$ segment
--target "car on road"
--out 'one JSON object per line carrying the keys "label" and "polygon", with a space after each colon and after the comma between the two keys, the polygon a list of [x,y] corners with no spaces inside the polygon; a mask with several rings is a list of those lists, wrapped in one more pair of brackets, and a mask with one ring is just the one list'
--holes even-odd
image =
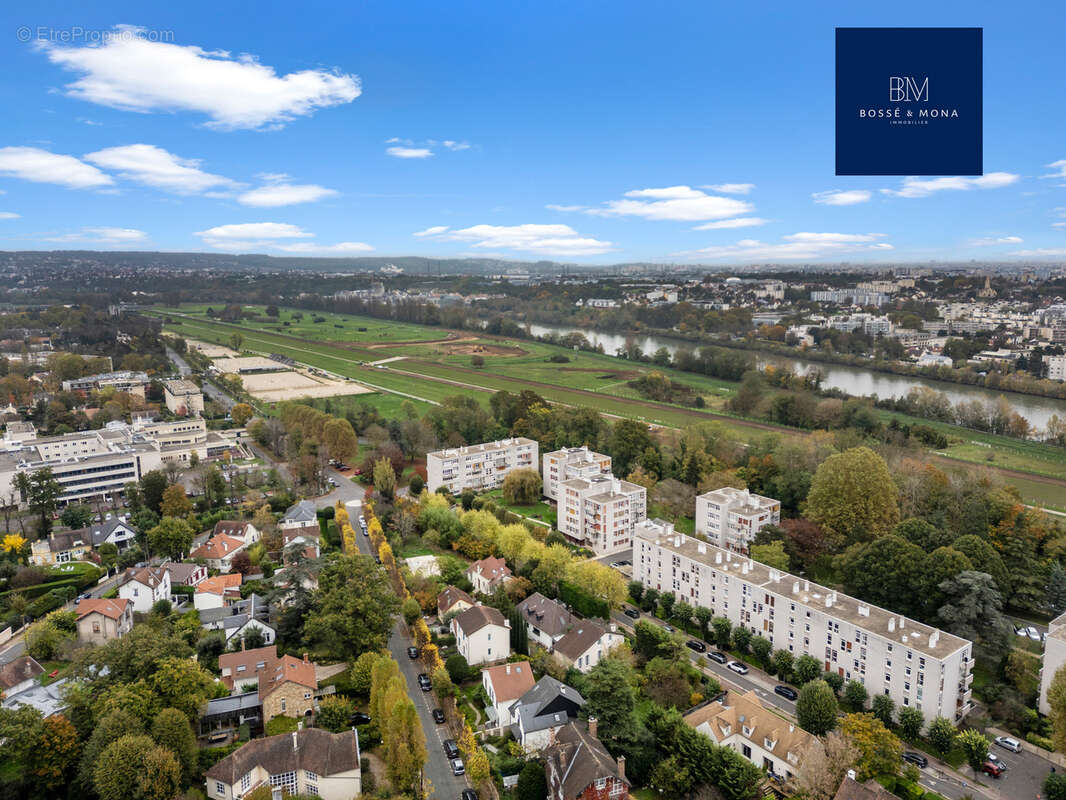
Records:
{"label": "car on road", "polygon": [[633,607],[626,607],[624,611],[625,615],[633,619],[638,619],[640,616],[640,611]]}
{"label": "car on road", "polygon": [[742,675],[745,675],[750,671],[747,665],[741,662],[731,661],[727,665],[728,669]]}
{"label": "car on road", "polygon": [[479,800],[476,790],[468,788],[463,790],[460,796],[460,800]]}
{"label": "car on road", "polygon": [[365,525],[362,528],[362,534],[366,537],[368,537],[368,529]]}
{"label": "car on road", "polygon": [[420,687],[422,691],[427,692],[432,689],[432,685],[431,680],[427,674],[423,673],[419,673],[417,679]]}
{"label": "car on road", "polygon": [[432,710],[432,716],[435,723],[439,724],[443,724],[445,721],[445,715],[442,709],[438,708]]}
{"label": "car on road", "polygon": [[1020,742],[1016,739],[1010,737],[998,736],[992,741],[997,745],[1014,753],[1019,753],[1021,749]]}
{"label": "car on road", "polygon": [[461,776],[465,774],[465,766],[463,761],[459,758],[453,758],[450,763],[453,776]]}
{"label": "car on road", "polygon": [[349,724],[355,726],[365,725],[370,723],[372,719],[370,715],[364,712],[356,711],[350,715]]}
{"label": "car on road", "polygon": [[902,754],[902,760],[915,765],[920,768],[924,768],[928,766],[928,759],[923,755],[914,751],[904,751]]}
{"label": "car on road", "polygon": [[410,659],[414,660],[418,659],[419,655],[419,650],[416,646],[411,646],[407,648],[407,654]]}
{"label": "car on road", "polygon": [[358,519],[359,522],[361,526],[366,526],[366,522],[365,517],[364,515],[360,515]]}
{"label": "car on road", "polygon": [[447,739],[442,742],[442,745],[445,755],[450,759],[458,757],[459,751],[455,740],[451,739]]}
{"label": "car on road", "polygon": [[707,648],[705,644],[701,641],[693,639],[686,642],[686,646],[692,650],[696,652],[705,653]]}
{"label": "car on road", "polygon": [[665,624],[662,625],[662,629],[668,633],[672,633],[676,630],[673,627],[668,624],[663,623]]}
{"label": "car on road", "polygon": [[791,687],[783,685],[777,685],[774,689],[775,693],[791,701],[795,702],[798,698],[798,692]]}
{"label": "car on road", "polygon": [[708,654],[707,658],[720,664],[726,664],[729,660],[728,656],[724,652],[716,650]]}
{"label": "car on road", "polygon": [[999,778],[1004,770],[1000,766],[992,762],[987,761],[982,765],[981,772],[995,778]]}

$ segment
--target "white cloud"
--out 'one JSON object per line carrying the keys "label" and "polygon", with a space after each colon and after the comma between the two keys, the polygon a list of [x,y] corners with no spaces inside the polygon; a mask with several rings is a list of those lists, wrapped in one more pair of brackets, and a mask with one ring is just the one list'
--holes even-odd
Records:
{"label": "white cloud", "polygon": [[157,146],[146,144],[135,144],[108,148],[87,154],[84,158],[100,167],[117,172],[120,177],[148,186],[179,194],[199,194],[211,189],[228,189],[237,186],[236,182],[222,176],[200,170],[200,161],[196,159],[184,159]]}
{"label": "white cloud", "polygon": [[754,207],[749,203],[732,198],[709,195],[697,189],[682,185],[670,187],[633,190],[625,193],[624,199],[607,202],[602,206],[583,209],[585,213],[597,216],[634,216],[654,220],[697,221],[711,220],[738,216],[752,211]]}
{"label": "white cloud", "polygon": [[313,239],[315,235],[296,225],[285,223],[263,222],[259,223],[241,223],[218,226],[194,233],[207,245],[216,249],[231,252],[245,252],[255,250],[270,249],[288,253],[305,254],[342,255],[373,250],[373,246],[358,242],[345,242],[329,245],[297,240]]}
{"label": "white cloud", "polygon": [[887,195],[906,198],[914,198],[925,197],[939,191],[954,190],[989,189],[999,188],[1018,182],[1020,175],[1003,172],[993,172],[977,177],[943,177],[924,179],[917,177],[911,176],[905,177],[899,190],[881,189],[882,193]]}
{"label": "white cloud", "polygon": [[768,223],[770,220],[757,217],[741,217],[736,218],[707,223],[697,226],[692,230],[708,230],[731,229],[746,227],[760,226]]}
{"label": "white cloud", "polygon": [[1044,248],[1042,249],[1032,249],[1015,251],[1008,254],[1012,256],[1027,257],[1053,257],[1066,256],[1066,248]]}
{"label": "white cloud", "polygon": [[443,140],[442,145],[448,149],[454,151],[460,151],[469,149],[472,146],[466,142],[461,142],[450,140]]}
{"label": "white cloud", "polygon": [[866,190],[842,190],[838,191],[826,191],[814,193],[811,195],[815,202],[821,204],[839,206],[852,205],[866,202],[870,200],[872,192]]}
{"label": "white cloud", "polygon": [[889,243],[878,241],[886,235],[879,233],[856,234],[801,232],[782,237],[783,242],[769,243],[751,239],[741,240],[731,245],[708,247],[685,254],[694,258],[713,260],[727,260],[737,262],[754,262],[788,260],[816,260],[856,253],[893,250]]}
{"label": "white cloud", "polygon": [[279,125],[322,108],[351,102],[361,94],[359,77],[337,71],[307,70],[280,75],[271,67],[259,63],[254,56],[245,54],[234,57],[228,51],[208,51],[201,48],[151,41],[136,35],[140,29],[130,26],[117,26],[120,35],[109,37],[99,46],[64,47],[49,43],[39,45],[51,62],[81,76],[65,88],[70,96],[108,107],[137,112],[193,111],[208,116],[208,126],[220,129],[253,129]]}
{"label": "white cloud", "polygon": [[1057,171],[1040,177],[1044,178],[1060,179],[1058,178],[1066,179],[1066,159],[1062,159],[1048,164],[1045,166]]}
{"label": "white cloud", "polygon": [[536,253],[543,255],[570,256],[596,255],[608,252],[613,249],[612,243],[582,236],[568,225],[556,224],[526,224],[510,226],[496,226],[483,224],[453,231],[446,226],[436,226],[413,234],[419,237],[430,237],[437,240],[468,243],[479,250],[487,248]]}
{"label": "white cloud", "polygon": [[0,212],[0,220],[7,220],[20,218],[21,216],[20,214],[13,212]]}
{"label": "white cloud", "polygon": [[35,147],[0,147],[0,174],[7,175],[34,182],[55,184],[73,188],[90,188],[113,185],[113,179],[95,167],[72,156],[56,154]]}
{"label": "white cloud", "polygon": [[991,246],[1009,244],[1018,244],[1023,242],[1023,238],[1013,235],[996,237],[985,237],[974,239],[968,243],[972,246]]}
{"label": "white cloud", "polygon": [[721,184],[703,185],[698,188],[729,194],[748,194],[755,188],[755,184],[749,183],[725,183]]}
{"label": "white cloud", "polygon": [[115,245],[133,244],[146,241],[149,237],[147,233],[138,229],[111,227],[84,227],[80,231],[47,238],[44,241],[57,242],[87,242],[91,243]]}
{"label": "white cloud", "polygon": [[278,207],[303,203],[314,202],[327,197],[336,196],[338,192],[328,188],[313,184],[299,185],[280,182],[269,184],[240,194],[237,199],[242,205],[254,207]]}
{"label": "white cloud", "polygon": [[298,242],[287,244],[276,244],[274,248],[284,252],[302,254],[335,255],[342,255],[367,252],[375,250],[371,245],[359,242],[343,242],[331,245],[321,245],[310,242]]}
{"label": "white cloud", "polygon": [[422,159],[430,157],[434,154],[430,149],[421,147],[417,148],[402,146],[393,146],[386,149],[386,153],[397,158],[410,159]]}

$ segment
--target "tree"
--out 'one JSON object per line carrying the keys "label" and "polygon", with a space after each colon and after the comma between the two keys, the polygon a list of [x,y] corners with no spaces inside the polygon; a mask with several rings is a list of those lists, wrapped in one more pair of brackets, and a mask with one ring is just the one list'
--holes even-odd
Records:
{"label": "tree", "polygon": [[160,470],[152,470],[143,475],[140,482],[141,493],[145,507],[158,515],[160,511],[164,493],[169,484],[165,475]]}
{"label": "tree", "polygon": [[874,716],[886,726],[892,725],[895,710],[895,701],[889,695],[883,694],[878,694],[873,697],[871,706],[871,710]]}
{"label": "tree", "polygon": [[149,545],[154,554],[165,556],[174,560],[180,560],[189,552],[195,535],[191,526],[183,519],[168,516],[163,518],[160,523],[147,532]]}
{"label": "tree", "polygon": [[910,706],[900,708],[898,715],[898,720],[902,734],[906,738],[910,740],[916,740],[920,735],[922,729],[925,723],[924,715],[920,709]]}
{"label": "tree", "polygon": [[987,758],[991,743],[990,739],[975,729],[970,728],[960,732],[955,739],[956,744],[964,751],[968,765],[977,773]]}
{"label": "tree", "polygon": [[952,634],[972,640],[987,653],[999,657],[1010,647],[1011,626],[1002,611],[1003,604],[1002,597],[991,575],[974,571],[965,571],[941,584],[939,588],[943,601],[937,612],[937,618],[942,626]]}
{"label": "tree", "polygon": [[1066,610],[1066,573],[1059,561],[1055,560],[1051,564],[1048,574],[1046,594],[1047,604],[1055,617]]}
{"label": "tree", "polygon": [[343,418],[334,418],[325,423],[322,430],[322,441],[326,448],[329,457],[342,462],[355,456],[358,451],[358,438],[350,422]]}
{"label": "tree", "polygon": [[230,347],[239,353],[243,343],[243,338],[242,334],[238,332],[234,332],[230,337]]}
{"label": "tree", "polygon": [[1050,707],[1049,716],[1052,723],[1052,738],[1056,751],[1066,754],[1066,665],[1057,669],[1048,687],[1047,700]]}
{"label": "tree", "polygon": [[349,721],[354,709],[352,702],[346,696],[334,695],[322,698],[319,702],[319,707],[315,717],[315,725],[335,733],[339,733],[348,729],[350,725]]}
{"label": "tree", "polygon": [[173,708],[164,708],[157,715],[152,724],[151,735],[156,743],[173,753],[181,766],[184,783],[191,783],[196,777],[199,768],[198,759],[199,750],[193,730],[188,717],[180,710]]}
{"label": "tree", "polygon": [[379,569],[370,557],[362,555],[347,555],[330,562],[318,573],[319,589],[313,596],[312,612],[305,617],[304,634],[306,640],[322,654],[352,660],[367,651],[381,650],[386,646],[395,616],[399,610],[399,602],[384,571]]}
{"label": "tree", "polygon": [[585,712],[591,717],[596,717],[599,723],[599,732],[602,739],[627,739],[634,733],[636,726],[635,712],[636,706],[636,694],[633,684],[634,679],[633,668],[620,658],[609,656],[600,661],[587,675],[584,694],[586,701]]}
{"label": "tree", "polygon": [[233,422],[236,426],[241,427],[245,426],[250,419],[254,416],[254,410],[248,403],[236,403],[230,410],[230,414]]}
{"label": "tree", "polygon": [[60,713],[43,719],[41,723],[40,734],[33,746],[34,752],[30,768],[30,772],[37,786],[47,794],[53,794],[56,790],[65,785],[70,774],[77,761],[79,747],[78,734],[72,722]]}
{"label": "tree", "polygon": [[777,675],[783,681],[790,681],[792,677],[794,666],[794,657],[791,651],[780,649],[773,652],[771,667],[772,673]]}
{"label": "tree", "polygon": [[919,596],[922,601],[919,605],[922,609],[922,619],[933,618],[946,599],[940,588],[941,584],[951,581],[963,572],[972,571],[973,566],[967,557],[950,547],[941,547],[928,554],[922,562],[918,580]]}
{"label": "tree", "polygon": [[69,504],[63,511],[60,516],[60,520],[68,527],[72,529],[81,529],[89,526],[93,520],[94,514],[92,508],[87,505],[81,504]]}
{"label": "tree", "polygon": [[628,474],[647,447],[653,445],[645,424],[634,420],[625,419],[618,422],[611,429],[608,451],[612,458],[613,470],[615,474]]}
{"label": "tree", "polygon": [[770,640],[762,636],[756,636],[751,640],[751,651],[761,664],[767,665],[772,649],[772,644]]}
{"label": "tree", "polygon": [[942,716],[937,716],[930,724],[927,733],[928,740],[936,752],[941,756],[945,755],[952,749],[957,731],[953,723]]}
{"label": "tree", "polygon": [[548,795],[547,786],[544,768],[536,761],[530,760],[524,765],[520,773],[515,791],[515,800],[544,800]]}
{"label": "tree", "polygon": [[856,680],[851,680],[846,683],[843,692],[843,698],[847,705],[856,710],[860,710],[864,709],[868,698],[868,692],[864,684]]}
{"label": "tree", "polygon": [[752,559],[759,562],[783,571],[787,571],[790,567],[790,559],[785,549],[785,545],[783,541],[775,541],[768,544],[762,545],[752,545],[750,549]]}
{"label": "tree", "polygon": [[39,661],[46,661],[54,659],[60,654],[65,643],[75,638],[71,633],[60,628],[51,620],[46,618],[31,625],[27,630],[24,638],[26,651],[30,656]]}
{"label": "tree", "polygon": [[753,635],[750,630],[742,626],[737,626],[733,631],[733,642],[735,649],[742,654],[746,654]]}
{"label": "tree", "polygon": [[425,736],[414,703],[408,695],[402,678],[397,677],[392,680],[384,702],[385,716],[378,718],[382,733],[383,751],[388,776],[394,787],[404,790],[412,788],[426,758]]}
{"label": "tree", "polygon": [[870,542],[854,544],[836,559],[846,588],[853,595],[875,604],[906,613],[919,611],[921,595],[920,585],[925,554],[919,547],[897,536],[889,534]]}
{"label": "tree", "polygon": [[201,706],[212,694],[215,684],[213,675],[196,662],[187,658],[167,657],[159,661],[148,679],[149,683],[162,705],[178,709],[190,719],[197,719]]}
{"label": "tree", "polygon": [[80,761],[79,780],[87,789],[93,785],[93,774],[104,751],[109,745],[124,735],[142,733],[143,727],[141,720],[126,709],[115,709],[101,714],[84,747]]}
{"label": "tree", "polygon": [[812,656],[804,654],[796,658],[793,671],[796,681],[801,686],[817,679],[822,673],[822,664]]}
{"label": "tree", "polygon": [[830,456],[817,468],[807,500],[806,517],[824,528],[827,535],[837,546],[873,539],[888,533],[898,520],[898,493],[890,472],[883,458],[867,447],[857,447]]}
{"label": "tree", "polygon": [[952,535],[949,530],[939,529],[925,519],[917,518],[909,518],[898,523],[892,532],[916,545],[926,552],[932,552],[938,548],[950,545],[952,540]]}
{"label": "tree", "polygon": [[391,499],[395,491],[396,485],[396,475],[391,461],[387,458],[381,458],[374,462],[373,469],[373,482],[375,490],[385,497]]}
{"label": "tree", "polygon": [[837,731],[831,731],[821,741],[821,746],[812,746],[804,755],[795,779],[798,795],[809,800],[833,800],[847,771],[855,765],[861,756],[860,750],[847,738]]}
{"label": "tree", "polygon": [[512,505],[530,505],[538,501],[541,495],[542,481],[539,473],[536,469],[525,468],[512,470],[505,476],[502,488],[502,493],[505,500]]}
{"label": "tree", "polygon": [[51,467],[45,467],[28,474],[21,472],[15,474],[14,486],[22,495],[30,510],[38,516],[38,532],[41,537],[46,537],[52,529],[52,516],[56,507],[56,502],[63,492],[63,488],[55,478]]}
{"label": "tree", "polygon": [[93,773],[95,789],[101,800],[171,800],[180,786],[181,768],[174,754],[168,750],[155,744],[150,737],[142,734],[128,734],[117,739],[105,748]]}
{"label": "tree", "polygon": [[1008,596],[1011,590],[1011,580],[1010,575],[1000,555],[987,540],[976,535],[971,534],[958,537],[952,542],[951,547],[969,558],[974,570],[991,575],[1002,597]]}
{"label": "tree", "polygon": [[802,728],[816,735],[824,735],[835,727],[838,707],[835,693],[824,680],[815,680],[807,683],[801,688],[796,705],[797,720]]}
{"label": "tree", "polygon": [[246,576],[252,573],[256,568],[247,550],[239,550],[233,557],[231,561],[231,571]]}
{"label": "tree", "polygon": [[164,518],[171,517],[183,519],[189,516],[193,510],[192,504],[185,492],[184,486],[176,483],[167,487],[163,494],[161,505],[161,513]]}
{"label": "tree", "polygon": [[[1066,800],[1066,775],[1052,772],[1047,775],[1043,784],[1044,796],[1047,800]],[[1064,431],[1064,439],[1066,439],[1066,431]]]}
{"label": "tree", "polygon": [[857,747],[861,754],[857,767],[859,781],[864,781],[877,776],[898,774],[903,749],[900,740],[879,720],[867,713],[846,714],[840,724],[841,733]]}
{"label": "tree", "polygon": [[822,678],[830,687],[833,691],[835,695],[838,695],[844,684],[844,679],[838,672],[824,671]]}

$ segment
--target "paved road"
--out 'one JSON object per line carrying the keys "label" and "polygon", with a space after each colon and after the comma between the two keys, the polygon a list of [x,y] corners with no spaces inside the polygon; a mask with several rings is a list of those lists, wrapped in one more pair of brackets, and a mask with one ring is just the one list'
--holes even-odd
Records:
{"label": "paved road", "polygon": [[192,369],[184,359],[175,351],[171,347],[166,347],[165,351],[168,357],[178,368],[180,376],[187,376],[192,373]]}

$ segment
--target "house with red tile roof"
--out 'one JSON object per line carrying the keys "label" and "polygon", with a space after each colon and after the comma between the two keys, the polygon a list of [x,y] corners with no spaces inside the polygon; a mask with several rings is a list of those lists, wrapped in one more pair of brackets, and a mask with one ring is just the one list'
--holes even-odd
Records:
{"label": "house with red tile roof", "polygon": [[240,593],[243,577],[240,573],[229,573],[208,578],[202,581],[197,585],[193,596],[194,606],[197,611],[212,608],[220,608],[235,603],[241,599]]}
{"label": "house with red tile roof", "polygon": [[214,536],[190,554],[191,559],[204,559],[208,567],[215,570],[226,572],[231,570],[234,556],[246,548],[245,541],[226,534],[220,534]]}
{"label": "house with red tile roof", "polygon": [[472,563],[466,572],[466,576],[470,581],[475,592],[480,592],[490,596],[497,588],[513,578],[511,571],[503,559],[491,556]]}
{"label": "house with red tile roof", "polygon": [[102,644],[107,641],[124,636],[133,627],[133,604],[127,599],[88,598],[80,601],[75,608],[78,641],[94,644]]}

